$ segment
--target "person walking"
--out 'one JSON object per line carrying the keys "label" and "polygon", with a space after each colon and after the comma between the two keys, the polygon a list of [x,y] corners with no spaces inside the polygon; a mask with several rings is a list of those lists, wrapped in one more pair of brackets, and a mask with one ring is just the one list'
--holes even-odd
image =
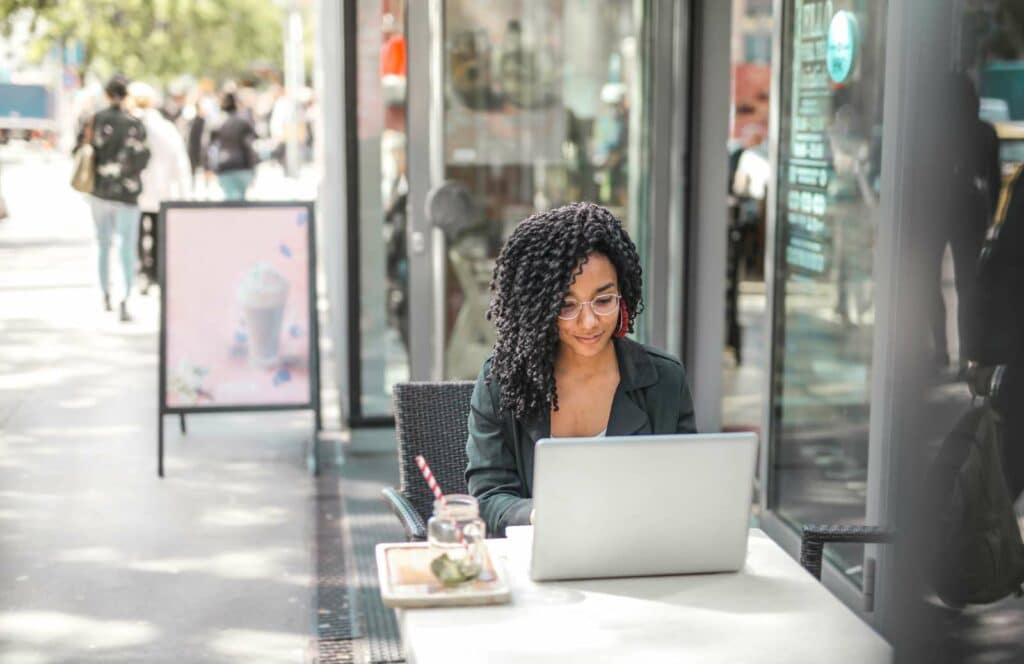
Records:
{"label": "person walking", "polygon": [[128,303],[134,276],[136,257],[136,234],[139,216],[138,197],[142,190],[141,175],[150,158],[145,126],[123,108],[127,94],[127,79],[116,75],[104,86],[109,105],[83,124],[76,149],[87,143],[93,146],[95,179],[93,190],[87,196],[96,230],[99,253],[98,268],[105,310],[112,311],[109,272],[109,257],[114,235],[119,235],[119,254],[124,282],[124,294],[119,306],[121,322],[131,321]]}
{"label": "person walking", "polygon": [[140,209],[138,252],[141,264],[141,272],[147,279],[141,293],[146,294],[148,287],[158,281],[158,217],[161,201],[189,198],[191,187],[191,169],[184,141],[176,126],[161,113],[159,95],[153,87],[143,82],[134,82],[129,87],[129,95],[135,106],[137,115],[144,125],[151,156],[149,163],[141,174],[142,190],[137,201]]}
{"label": "person walking", "polygon": [[0,221],[2,221],[9,216],[7,205],[2,193],[2,188],[0,188]]}
{"label": "person walking", "polygon": [[256,135],[253,125],[240,113],[235,94],[228,92],[222,96],[221,108],[225,115],[224,119],[211,134],[210,146],[208,156],[209,166],[216,174],[226,200],[245,200],[246,192],[253,179],[257,160],[253,145]]}
{"label": "person walking", "polygon": [[200,179],[205,177],[205,162],[203,146],[203,138],[205,131],[205,121],[200,105],[197,101],[190,106],[193,114],[187,124],[187,149],[194,180],[198,184]]}

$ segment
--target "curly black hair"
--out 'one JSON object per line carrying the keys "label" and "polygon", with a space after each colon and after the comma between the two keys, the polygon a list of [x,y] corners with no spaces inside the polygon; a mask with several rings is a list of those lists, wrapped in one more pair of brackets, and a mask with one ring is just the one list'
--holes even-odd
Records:
{"label": "curly black hair", "polygon": [[582,271],[583,260],[595,251],[607,257],[616,269],[621,295],[629,316],[628,329],[633,332],[635,318],[643,310],[641,265],[637,249],[620,222],[609,210],[596,204],[583,202],[570,204],[532,215],[518,225],[500,252],[490,285],[492,297],[486,317],[496,325],[496,341],[488,379],[497,381],[500,391],[501,409],[521,419],[536,417],[558,405],[554,374],[554,364],[559,344],[557,314],[568,289]]}

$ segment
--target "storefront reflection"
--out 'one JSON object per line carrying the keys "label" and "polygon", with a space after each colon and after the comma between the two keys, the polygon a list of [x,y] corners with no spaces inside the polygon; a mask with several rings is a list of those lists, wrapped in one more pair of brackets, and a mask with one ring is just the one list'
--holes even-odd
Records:
{"label": "storefront reflection", "polygon": [[358,178],[359,272],[358,358],[359,384],[353,393],[359,398],[351,410],[365,417],[386,416],[391,413],[391,389],[394,383],[408,379],[408,256],[406,244],[408,180],[406,170],[406,86],[407,54],[404,0],[375,0],[356,3],[356,121]]}
{"label": "storefront reflection", "polygon": [[767,294],[764,274],[768,191],[772,180],[768,140],[771,92],[771,48],[773,19],[771,2],[760,0],[732,0],[731,81],[730,138],[727,146],[728,162],[728,234],[725,295],[726,325],[725,351],[723,355],[722,428],[727,431],[761,431],[770,320],[766,315]]}
{"label": "storefront reflection", "polygon": [[[866,506],[869,400],[874,322],[874,289],[873,265],[879,191],[886,3],[795,0],[787,7],[788,25],[784,42],[780,145],[775,339],[770,506],[796,526],[805,523],[863,523]],[[859,578],[862,548],[837,546],[832,553],[840,568]]]}
{"label": "storefront reflection", "polygon": [[445,52],[444,177],[460,184],[473,196],[475,215],[444,231],[447,242],[446,340],[445,377],[473,379],[493,344],[493,329],[481,315],[487,305],[489,280],[495,257],[514,226],[535,211],[579,200],[590,200],[608,207],[625,223],[639,247],[645,247],[646,223],[641,213],[644,153],[642,127],[647,60],[639,39],[648,3],[642,0],[622,1],[554,0],[543,2],[450,0],[444,4]]}

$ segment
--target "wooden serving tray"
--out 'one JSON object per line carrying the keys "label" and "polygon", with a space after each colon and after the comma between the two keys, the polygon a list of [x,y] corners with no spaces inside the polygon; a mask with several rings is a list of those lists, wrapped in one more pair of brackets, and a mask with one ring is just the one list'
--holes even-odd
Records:
{"label": "wooden serving tray", "polygon": [[406,543],[379,543],[375,550],[381,596],[384,605],[395,608],[420,608],[431,607],[505,604],[510,601],[510,589],[500,565],[495,565],[485,544],[484,568],[479,578],[456,587],[446,587],[439,582],[430,570],[431,553],[426,542]]}

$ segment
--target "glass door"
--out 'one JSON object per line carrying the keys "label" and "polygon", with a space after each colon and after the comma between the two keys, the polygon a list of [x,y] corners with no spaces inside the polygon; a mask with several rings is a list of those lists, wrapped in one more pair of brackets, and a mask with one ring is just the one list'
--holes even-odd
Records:
{"label": "glass door", "polygon": [[624,222],[646,261],[648,222],[645,218],[649,137],[645,133],[649,84],[648,30],[649,0],[438,0],[409,4],[409,82],[410,286],[411,374],[414,379],[474,379],[494,343],[494,330],[485,315],[489,299],[489,282],[497,254],[514,227],[533,212],[579,200],[593,200],[609,208]]}
{"label": "glass door", "polygon": [[348,333],[349,398],[349,420],[354,426],[391,423],[391,386],[409,378],[409,324],[408,263],[406,241],[408,185],[406,163],[406,78],[406,0],[362,0],[344,4],[346,39],[346,95],[355,100],[355,112],[348,116],[347,168],[348,172],[347,207],[349,252],[347,266],[351,310]]}
{"label": "glass door", "polygon": [[[787,0],[783,33],[778,148],[774,307],[772,325],[773,353],[768,434],[770,443],[766,507],[796,530],[806,523],[864,524],[868,505],[868,459],[876,285],[873,269],[881,178],[881,129],[885,67],[886,0]],[[858,586],[863,578],[864,546],[838,545],[828,549],[829,560]]]}

